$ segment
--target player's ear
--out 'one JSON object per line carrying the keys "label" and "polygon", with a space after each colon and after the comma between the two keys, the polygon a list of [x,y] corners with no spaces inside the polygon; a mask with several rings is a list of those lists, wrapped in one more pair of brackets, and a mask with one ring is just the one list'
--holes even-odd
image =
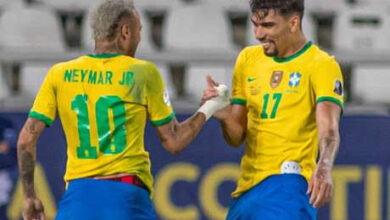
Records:
{"label": "player's ear", "polygon": [[121,24],[120,29],[120,36],[123,40],[124,39],[131,37],[131,30],[129,25],[127,24]]}
{"label": "player's ear", "polygon": [[294,15],[290,18],[289,23],[290,30],[293,34],[294,33],[300,30],[301,26],[301,20],[299,16],[298,15]]}

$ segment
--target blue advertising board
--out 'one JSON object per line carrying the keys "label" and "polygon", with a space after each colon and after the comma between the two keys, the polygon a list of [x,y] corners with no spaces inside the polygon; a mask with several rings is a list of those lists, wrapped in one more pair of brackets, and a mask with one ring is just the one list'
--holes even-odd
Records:
{"label": "blue advertising board", "polygon": [[[234,189],[236,180],[240,171],[239,163],[245,147],[237,148],[230,147],[224,142],[220,129],[219,123],[215,120],[210,120],[202,130],[197,138],[181,154],[174,156],[165,151],[161,144],[153,127],[148,124],[145,134],[145,147],[150,153],[152,164],[152,172],[155,178],[154,191],[154,204],[160,219],[196,220],[201,219],[224,219],[231,199],[230,194]],[[331,203],[319,210],[319,220],[375,220],[390,219],[390,171],[389,167],[390,155],[390,117],[374,116],[345,116],[341,122],[341,144],[333,174],[334,178],[334,194]],[[56,206],[64,190],[64,182],[62,177],[64,173],[66,157],[66,143],[61,126],[58,120],[51,127],[45,130],[38,143],[38,159],[39,165],[36,172],[37,192],[44,201],[46,208],[46,213],[50,220],[55,214]],[[21,197],[20,184],[14,189],[8,208],[9,219],[20,219]],[[5,117],[13,121],[16,128],[20,129],[26,118],[26,113],[1,113],[0,117]],[[189,115],[176,115],[180,122]]]}

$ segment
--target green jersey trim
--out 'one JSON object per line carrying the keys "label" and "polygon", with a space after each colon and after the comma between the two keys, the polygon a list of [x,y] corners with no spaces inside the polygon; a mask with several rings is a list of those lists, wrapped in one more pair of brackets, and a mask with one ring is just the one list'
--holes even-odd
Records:
{"label": "green jersey trim", "polygon": [[175,114],[173,111],[169,116],[163,119],[155,121],[151,121],[151,124],[154,126],[161,126],[166,124],[172,121],[173,118],[174,120]]}
{"label": "green jersey trim", "polygon": [[325,101],[329,101],[334,103],[338,105],[343,109],[343,102],[342,102],[339,100],[335,98],[331,97],[321,97],[317,99],[317,103],[323,102]]}
{"label": "green jersey trim", "polygon": [[123,54],[111,53],[113,54],[108,53],[106,54],[88,54],[87,56],[94,58],[111,58],[116,57],[121,55]]}
{"label": "green jersey trim", "polygon": [[32,118],[37,119],[45,123],[47,127],[51,126],[53,122],[53,120],[46,116],[40,113],[34,111],[30,111],[28,117]]}
{"label": "green jersey trim", "polygon": [[284,58],[273,57],[273,59],[275,62],[282,63],[290,61],[298,57],[304,53],[312,46],[312,42],[310,41],[308,41],[302,49],[296,53],[288,57]]}
{"label": "green jersey trim", "polygon": [[235,98],[231,100],[231,105],[236,104],[244,106],[246,106],[246,102],[247,104],[246,100],[237,98]]}

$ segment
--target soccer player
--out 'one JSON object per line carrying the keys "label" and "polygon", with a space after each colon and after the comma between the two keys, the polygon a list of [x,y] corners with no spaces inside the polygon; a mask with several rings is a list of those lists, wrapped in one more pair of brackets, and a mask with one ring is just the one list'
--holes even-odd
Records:
{"label": "soccer player", "polygon": [[[339,120],[343,106],[343,80],[340,67],[333,57],[324,52],[305,38],[302,32],[302,20],[304,12],[304,0],[250,0],[255,37],[260,41],[261,45],[245,48],[239,55],[234,69],[232,99],[230,106],[213,115],[220,121],[225,140],[231,145],[237,147],[245,140],[246,148],[241,163],[242,172],[235,190],[232,194],[233,200],[227,216],[227,220],[244,219],[310,220],[316,219],[317,209],[330,200],[332,192],[332,177],[331,172],[340,141],[339,132]],[[217,84],[208,76],[208,88],[201,99],[206,100],[217,95],[213,87]],[[318,149],[320,153],[316,164]]]}
{"label": "soccer player", "polygon": [[18,158],[24,195],[23,215],[25,220],[44,219],[43,207],[34,190],[34,168],[36,157],[36,143],[45,126],[50,126],[58,113],[67,139],[67,164],[65,178],[67,189],[59,204],[56,220],[78,219],[83,220],[100,220],[157,219],[151,202],[152,180],[149,155],[144,149],[144,132],[147,115],[156,128],[160,139],[165,149],[173,154],[179,153],[193,140],[209,117],[217,110],[227,106],[229,102],[229,95],[225,87],[219,85],[220,96],[205,103],[192,117],[181,123],[177,123],[159,72],[152,63],[134,58],[140,35],[141,27],[139,17],[132,0],[105,0],[92,13],[92,26],[95,43],[94,54],[86,55],[70,61],[54,65],[48,73],[36,98],[27,120],[20,134],[18,144]]}

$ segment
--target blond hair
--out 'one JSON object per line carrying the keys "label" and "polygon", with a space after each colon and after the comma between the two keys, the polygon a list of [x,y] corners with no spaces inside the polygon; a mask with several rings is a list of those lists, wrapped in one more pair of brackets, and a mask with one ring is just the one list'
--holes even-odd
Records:
{"label": "blond hair", "polygon": [[94,40],[101,40],[106,39],[111,40],[115,37],[117,26],[118,28],[118,23],[123,16],[133,16],[133,11],[135,10],[134,1],[132,0],[105,0],[96,7],[91,13],[90,17],[91,21],[91,25],[93,36],[92,36]]}

